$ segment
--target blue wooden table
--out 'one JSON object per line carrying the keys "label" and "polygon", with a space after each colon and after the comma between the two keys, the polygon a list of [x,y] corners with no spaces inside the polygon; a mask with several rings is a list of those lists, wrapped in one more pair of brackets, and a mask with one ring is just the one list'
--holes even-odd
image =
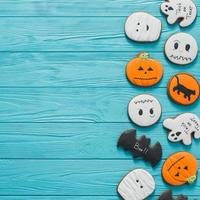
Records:
{"label": "blue wooden table", "polygon": [[[184,71],[194,74],[200,80],[200,68],[199,59],[189,66],[176,66],[168,62],[163,55],[163,47],[166,40],[170,35],[180,30],[179,25],[169,26],[166,22],[166,18],[160,14],[159,6],[162,0],[59,0],[1,0],[0,5],[0,200],[7,200],[40,200],[55,199],[62,200],[66,199],[75,200],[114,200],[119,199],[116,192],[116,185],[126,173],[134,168],[145,168],[154,175],[156,182],[156,190],[150,200],[156,200],[156,196],[168,188],[172,188],[176,194],[183,193],[190,196],[191,200],[195,198],[200,199],[200,177],[194,185],[187,185],[180,187],[170,187],[164,183],[161,177],[161,168],[164,160],[173,152],[184,150],[192,152],[200,160],[200,143],[195,140],[189,148],[178,143],[172,144],[167,141],[167,133],[162,127],[162,121],[167,117],[176,115],[182,112],[189,111],[200,115],[200,103],[187,107],[179,106],[170,101],[166,94],[166,83],[173,74]],[[160,122],[151,128],[138,128],[138,135],[145,134],[152,138],[153,143],[158,140],[163,144],[164,153],[162,162],[154,169],[141,160],[133,161],[130,155],[116,148],[116,142],[121,132],[134,126],[127,117],[127,104],[134,95],[144,92],[150,93],[159,98],[163,106],[163,114]],[[164,66],[165,72],[163,80],[155,87],[143,89],[133,87],[127,80],[125,74],[125,67],[128,61],[140,51],[149,51],[152,57],[160,59]],[[163,21],[163,30],[161,38],[157,43],[141,45],[127,40],[124,34],[124,23],[127,16],[134,11],[147,11]],[[192,34],[197,40],[200,48],[199,34],[200,30],[200,18],[198,17],[195,23],[188,28],[181,30]],[[200,0],[195,0],[197,5],[200,13]]]}

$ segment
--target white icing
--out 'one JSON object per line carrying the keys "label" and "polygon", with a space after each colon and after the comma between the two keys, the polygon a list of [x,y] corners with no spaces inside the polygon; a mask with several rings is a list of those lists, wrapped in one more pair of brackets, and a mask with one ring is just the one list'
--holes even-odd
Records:
{"label": "white icing", "polygon": [[147,13],[143,12],[137,12],[135,13],[134,13],[127,18],[125,25],[125,32],[127,36],[131,39],[135,41],[142,42],[150,42],[158,40],[160,36],[162,27],[161,21],[153,16]]}
{"label": "white icing", "polygon": [[180,26],[182,27],[186,27],[193,23],[197,15],[197,10],[195,5],[192,0],[169,0],[161,4],[161,10],[166,16],[167,14],[167,20],[169,24],[173,24],[176,23],[177,20],[180,19]]}
{"label": "white icing", "polygon": [[185,113],[183,114],[182,114],[173,119],[171,118],[164,120],[163,125],[166,128],[170,130],[168,137],[168,139],[172,142],[177,142],[181,141],[186,145],[190,145],[192,142],[192,137],[193,135],[195,139],[199,139],[200,137],[200,120],[198,116],[194,114],[190,113]]}
{"label": "white icing", "polygon": [[129,116],[134,123],[140,126],[150,126],[156,123],[159,119],[161,115],[162,111],[161,106],[159,102],[156,98],[151,95],[146,94],[142,94],[135,97],[130,101],[128,108],[128,112]]}
{"label": "white icing", "polygon": [[172,62],[176,64],[184,65],[187,64],[192,63],[195,59],[198,53],[198,46],[196,41],[192,35],[185,33],[181,32],[173,35],[168,39],[165,45],[165,53],[168,59]]}
{"label": "white icing", "polygon": [[155,189],[155,182],[151,174],[145,170],[141,169],[135,169],[126,175],[122,180],[118,186],[118,193],[122,196],[124,200],[143,200],[152,194]]}

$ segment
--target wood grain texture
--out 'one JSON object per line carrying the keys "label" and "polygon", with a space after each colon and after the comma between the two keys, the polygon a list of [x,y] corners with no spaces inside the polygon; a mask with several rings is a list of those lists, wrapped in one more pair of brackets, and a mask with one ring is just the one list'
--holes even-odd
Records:
{"label": "wood grain texture", "polygon": [[[0,87],[73,87],[93,87],[97,88],[104,87],[120,87],[133,88],[131,84],[127,80],[125,74],[126,63],[133,58],[138,52],[116,52],[106,53],[104,52],[76,53],[65,52],[61,53],[56,52],[40,53],[11,53],[5,52],[0,54],[0,64],[1,68],[0,79]],[[198,59],[193,63],[185,68],[180,67],[168,62],[162,52],[157,53],[151,53],[152,57],[160,60],[164,67],[164,76],[162,81],[158,85],[154,86],[155,88],[160,87],[166,87],[168,81],[172,75],[180,72],[189,70],[190,73],[195,75],[200,80],[199,60]]]}
{"label": "wood grain texture", "polygon": [[[61,200],[67,199],[74,200],[113,200],[120,199],[116,192],[116,185],[126,173],[134,168],[144,168],[150,171],[156,178],[157,189],[150,200],[156,200],[159,194],[169,187],[161,180],[160,169],[164,160],[154,169],[141,160],[133,161],[130,154],[116,148],[116,142],[121,132],[130,128],[137,128],[139,135],[145,134],[151,137],[153,142],[159,140],[163,146],[163,159],[173,152],[185,150],[192,152],[200,161],[199,146],[199,141],[193,141],[192,146],[186,147],[178,143],[174,144],[168,142],[166,138],[167,132],[162,127],[161,123],[164,118],[174,116],[182,112],[193,112],[200,115],[200,103],[187,107],[179,106],[171,102],[166,95],[166,83],[173,74],[184,71],[190,72],[200,79],[199,64],[199,58],[193,63],[186,67],[177,66],[168,62],[163,54],[164,43],[169,36],[175,32],[182,31],[190,33],[197,39],[200,29],[199,16],[193,25],[185,29],[180,29],[178,25],[170,26],[166,23],[165,17],[160,13],[159,6],[163,0],[94,0],[75,0],[71,1],[61,0],[52,1],[48,0],[1,0],[0,7],[0,25],[1,29],[0,38],[0,175],[0,200],[7,200],[52,200],[56,199]],[[164,65],[165,72],[162,82],[152,88],[143,89],[134,87],[125,79],[125,67],[128,61],[137,53],[144,50],[150,52],[152,57],[159,59]],[[163,32],[159,41],[151,44],[138,44],[127,39],[124,34],[124,23],[128,15],[135,11],[147,11],[162,20],[163,26]],[[133,96],[143,92],[155,95],[161,102],[163,106],[163,115],[159,123],[150,128],[144,129],[134,126],[127,117],[127,104]],[[191,200],[200,198],[200,178],[195,185],[172,188],[176,194],[184,193],[189,195]],[[198,8],[200,7],[200,1],[195,0]]]}
{"label": "wood grain texture", "polygon": [[[128,152],[117,148],[117,141],[122,132],[125,130],[133,128],[137,128],[137,132],[138,138],[144,134],[152,139],[152,145],[159,140],[163,148],[163,159],[165,159],[175,151],[188,151],[193,152],[196,157],[200,159],[199,151],[198,151],[200,142],[197,140],[193,140],[193,144],[187,147],[179,143],[172,143],[167,141],[167,131],[163,129],[161,123],[153,127],[145,129],[136,127],[129,123],[80,123],[24,123],[1,123],[0,136],[0,159],[76,159],[102,159],[132,160],[132,155]],[[141,163],[140,159],[133,161],[135,165]]]}
{"label": "wood grain texture", "polygon": [[[118,183],[125,174],[134,168],[142,167],[147,168],[150,173],[154,176],[156,183],[156,189],[153,195],[159,195],[161,191],[166,190],[169,186],[163,183],[160,172],[162,163],[153,170],[142,162],[135,166],[131,160],[125,160],[121,161],[113,160],[74,160],[0,160],[0,195],[54,195],[59,193],[59,195],[110,195],[116,195],[116,187]],[[200,178],[192,185],[186,185],[179,187],[174,187],[173,189],[175,193],[183,193],[187,195],[199,195],[200,183]]]}
{"label": "wood grain texture", "polygon": [[[156,16],[160,16],[161,15],[159,11],[159,5],[164,1],[160,0],[152,0],[148,1],[144,0],[101,0],[89,1],[77,0],[73,1],[59,0],[55,1],[47,0],[28,0],[30,1],[24,0],[17,1],[11,0],[1,0],[0,16],[44,16],[48,17],[55,16],[81,16],[79,17],[88,16],[128,16],[126,15],[135,11],[145,11],[148,6],[148,12],[150,12]],[[200,7],[200,3],[198,0],[194,0],[198,8]]]}
{"label": "wood grain texture", "polygon": [[[145,46],[140,43],[133,42],[126,38],[124,32],[124,24],[127,17],[83,17],[85,18],[77,17],[58,18],[56,17],[48,18],[44,17],[40,18],[30,17],[22,17],[18,18],[8,17],[0,18],[1,35],[0,36],[0,51],[24,51],[28,52],[37,51],[64,51],[68,52],[71,51],[75,52],[86,51],[94,51],[92,52],[107,51],[109,52],[114,51],[122,52],[127,51],[143,51],[160,52],[163,50],[165,42],[170,35],[181,30],[178,26],[170,26],[165,22],[163,17],[159,17],[163,22],[162,38],[158,42],[150,43],[146,43]],[[200,31],[200,25],[199,20],[199,16],[195,23],[188,28],[187,32],[198,38],[198,34]],[[200,46],[200,41],[197,40],[198,45]],[[12,24],[12,26],[8,26],[8,24]],[[196,31],[193,30],[194,26]]]}
{"label": "wood grain texture", "polygon": [[130,122],[127,113],[127,106],[130,100],[136,95],[143,93],[150,93],[159,99],[163,108],[161,121],[167,117],[175,116],[179,113],[186,112],[193,112],[199,115],[200,111],[199,109],[200,102],[198,101],[191,106],[182,106],[172,102],[167,97],[166,92],[167,92],[166,88],[103,88],[41,88],[33,88],[29,89],[19,88],[0,88],[0,122],[73,122]]}

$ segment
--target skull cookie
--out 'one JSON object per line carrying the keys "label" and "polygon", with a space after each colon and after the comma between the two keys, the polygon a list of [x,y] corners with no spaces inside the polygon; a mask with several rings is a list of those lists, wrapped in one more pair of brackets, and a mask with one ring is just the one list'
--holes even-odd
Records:
{"label": "skull cookie", "polygon": [[193,23],[197,15],[197,9],[195,5],[192,0],[167,0],[167,1],[161,4],[161,10],[166,16],[167,14],[167,21],[169,24],[173,24],[177,22],[179,19],[180,23],[181,28],[182,27],[186,27]]}
{"label": "skull cookie", "polygon": [[190,145],[192,142],[192,137],[193,135],[195,139],[200,139],[200,120],[198,116],[194,114],[190,113],[184,113],[180,115],[173,119],[174,118],[169,118],[164,120],[163,125],[166,128],[170,130],[168,137],[168,139],[172,142],[177,142],[181,141],[186,145]]}
{"label": "skull cookie", "polygon": [[147,94],[142,94],[133,98],[130,102],[128,106],[128,113],[131,120],[136,124],[140,126],[145,127],[150,126],[156,123],[159,119],[161,115],[162,111],[161,106],[159,102],[156,98],[151,95]]}
{"label": "skull cookie", "polygon": [[145,170],[141,169],[135,169],[127,174],[122,180],[119,184],[117,190],[121,197],[125,200],[143,200],[145,199],[152,194],[155,189],[155,183],[154,179],[150,173]]}
{"label": "skull cookie", "polygon": [[135,41],[142,42],[152,42],[158,40],[160,36],[162,27],[161,21],[153,16],[147,13],[143,12],[137,12],[135,13],[134,13],[127,18],[125,25],[125,32],[128,38],[129,38]]}
{"label": "skull cookie", "polygon": [[181,32],[173,35],[168,39],[165,45],[165,54],[169,60],[173,63],[180,65],[185,65],[193,62],[197,56],[198,50],[198,46],[196,40],[190,35],[186,33]]}

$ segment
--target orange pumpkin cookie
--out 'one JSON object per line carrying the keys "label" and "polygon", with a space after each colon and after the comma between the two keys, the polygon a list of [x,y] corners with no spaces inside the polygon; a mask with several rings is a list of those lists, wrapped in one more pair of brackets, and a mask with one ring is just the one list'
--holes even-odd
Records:
{"label": "orange pumpkin cookie", "polygon": [[168,84],[168,94],[171,98],[173,100],[177,103],[179,104],[186,105],[190,105],[194,103],[199,97],[200,91],[199,84],[196,78],[190,74],[184,73],[181,73],[177,74],[171,78]]}
{"label": "orange pumpkin cookie", "polygon": [[127,64],[126,73],[128,80],[133,84],[139,86],[146,87],[154,85],[159,82],[162,78],[163,74],[163,69],[162,64],[158,61],[154,59],[150,58],[148,53],[143,52],[139,54]]}
{"label": "orange pumpkin cookie", "polygon": [[169,184],[179,186],[177,185],[182,185],[186,183],[192,184],[196,179],[198,168],[198,162],[194,156],[190,153],[186,152],[179,152],[170,156],[165,162],[162,169],[162,175],[165,181]]}

